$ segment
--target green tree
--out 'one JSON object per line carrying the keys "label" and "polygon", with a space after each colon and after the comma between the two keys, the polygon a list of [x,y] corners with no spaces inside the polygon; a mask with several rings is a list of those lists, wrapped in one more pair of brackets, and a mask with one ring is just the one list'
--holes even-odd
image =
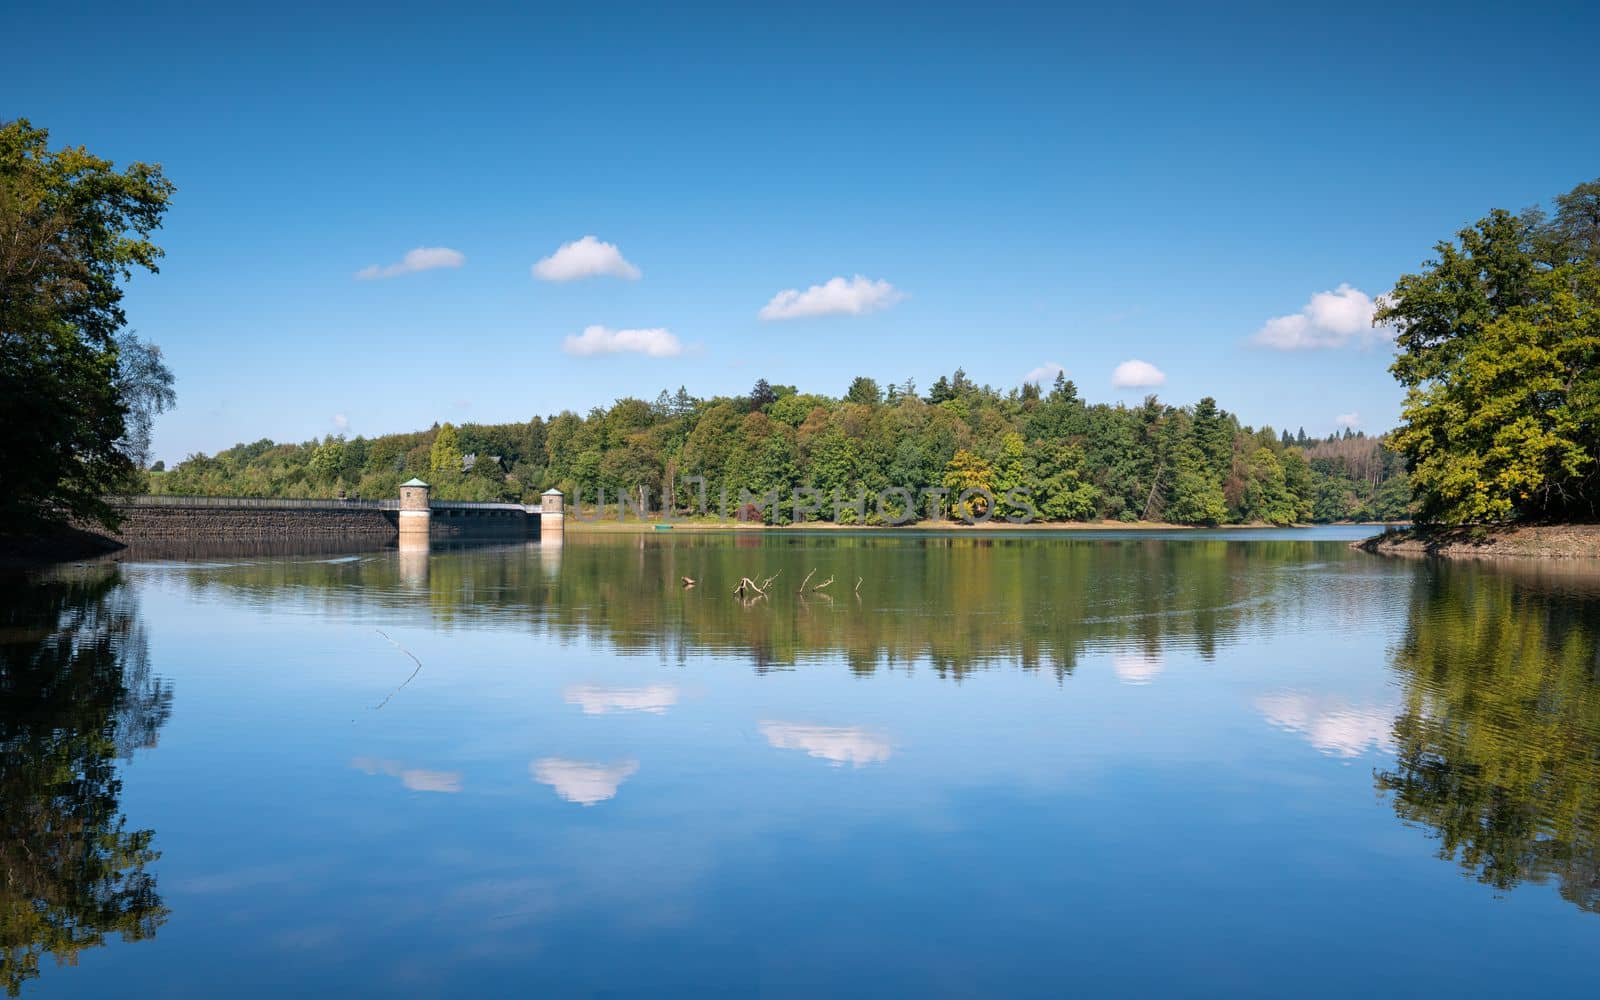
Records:
{"label": "green tree", "polygon": [[883,400],[883,394],[877,382],[869,377],[856,377],[852,382],[845,395],[845,401],[865,405],[880,405]]}
{"label": "green tree", "polygon": [[1538,276],[1531,283],[1541,301],[1513,307],[1478,330],[1448,373],[1408,394],[1403,426],[1394,433],[1394,444],[1410,461],[1411,482],[1425,519],[1453,523],[1545,516],[1594,518],[1600,494],[1595,481],[1600,409],[1600,268],[1566,266]]}
{"label": "green tree", "polygon": [[1208,396],[1201,399],[1195,407],[1193,418],[1195,443],[1209,473],[1220,480],[1228,471],[1232,461],[1234,428],[1227,414],[1221,410],[1214,398]]}
{"label": "green tree", "polygon": [[945,499],[946,511],[954,518],[971,521],[983,517],[990,512],[989,499],[984,492],[975,492],[963,500],[962,494],[968,491],[986,491],[991,497],[995,491],[995,473],[990,463],[972,451],[961,449],[954,454],[946,466],[941,484],[950,493]]}
{"label": "green tree", "polygon": [[995,467],[993,487],[999,507],[997,513],[1012,519],[1030,519],[1039,513],[1040,484],[1036,460],[1026,449],[1022,435],[1013,431],[1002,436],[1000,451]]}
{"label": "green tree", "polygon": [[323,484],[329,484],[338,480],[343,470],[345,446],[343,440],[330,436],[317,446],[310,459],[309,468],[316,481]]}
{"label": "green tree", "polygon": [[1293,520],[1299,522],[1310,520],[1313,514],[1313,505],[1317,490],[1314,474],[1302,450],[1298,447],[1291,447],[1284,450],[1280,460],[1284,474],[1285,486],[1293,505],[1294,515]]}
{"label": "green tree", "polygon": [[1243,504],[1243,515],[1246,520],[1278,524],[1291,524],[1297,519],[1297,501],[1289,491],[1279,459],[1269,447],[1259,446],[1248,464],[1248,475]]}
{"label": "green tree", "polygon": [[[140,363],[154,361],[159,374],[159,353],[140,353],[140,341],[129,341],[126,361],[117,337],[126,324],[122,287],[136,269],[154,273],[163,251],[148,238],[160,224],[174,189],[159,167],[137,162],[120,171],[81,147],[50,151],[47,132],[20,120],[0,125],[0,427],[0,468],[5,469],[5,488],[0,495],[0,531],[32,530],[38,524],[71,517],[116,521],[104,497],[128,485],[136,462],[144,459],[142,442],[128,439],[130,405],[170,406],[170,374],[151,383],[141,377]],[[151,387],[155,395],[129,398],[143,386]],[[136,417],[133,429],[136,439],[142,430]]]}
{"label": "green tree", "polygon": [[1405,458],[1420,520],[1452,523],[1532,518],[1591,519],[1600,514],[1596,459],[1600,451],[1600,272],[1590,219],[1600,198],[1600,186],[1584,185],[1559,199],[1556,222],[1546,223],[1539,212],[1517,217],[1499,209],[1435,248],[1438,256],[1418,273],[1402,276],[1376,319],[1396,327],[1399,352],[1391,371],[1408,390],[1401,427],[1393,436],[1393,445]]}
{"label": "green tree", "polygon": [[796,463],[794,431],[786,425],[769,419],[766,414],[757,411],[746,415],[739,427],[726,478],[730,503],[737,504],[745,493],[756,498],[756,503],[763,506],[763,515],[767,523],[778,523],[793,511],[786,503],[798,478]]}
{"label": "green tree", "polygon": [[1215,526],[1227,518],[1227,505],[1220,485],[1206,470],[1190,466],[1179,468],[1175,474],[1169,505],[1164,513],[1168,520],[1180,524]]}
{"label": "green tree", "polygon": [[1097,511],[1099,491],[1086,476],[1082,449],[1062,441],[1052,441],[1042,444],[1039,466],[1039,496],[1037,503],[1041,514],[1050,521],[1091,520]]}
{"label": "green tree", "polygon": [[814,394],[795,394],[785,396],[773,402],[767,409],[768,417],[797,428],[818,409],[828,410],[835,404],[828,397]]}
{"label": "green tree", "polygon": [[451,423],[445,423],[439,429],[429,450],[429,471],[436,485],[449,484],[461,478],[464,456],[458,431]]}
{"label": "green tree", "polygon": [[823,509],[818,516],[830,516],[835,496],[839,497],[841,505],[846,505],[855,494],[853,490],[858,481],[857,467],[859,459],[856,444],[836,426],[831,426],[813,446],[809,460],[812,484],[824,497]]}

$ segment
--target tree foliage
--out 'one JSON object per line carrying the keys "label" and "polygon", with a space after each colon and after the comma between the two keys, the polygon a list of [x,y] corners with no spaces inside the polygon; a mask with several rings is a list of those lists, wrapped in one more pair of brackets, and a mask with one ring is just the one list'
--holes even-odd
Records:
{"label": "tree foliage", "polygon": [[1404,456],[1421,519],[1445,523],[1535,519],[1594,519],[1600,512],[1600,306],[1600,182],[1590,182],[1558,198],[1554,217],[1535,210],[1516,216],[1499,209],[1436,247],[1437,256],[1418,273],[1403,275],[1375,319],[1395,326],[1399,351],[1391,371],[1408,390],[1401,427],[1393,436],[1394,447]]}
{"label": "tree foliage", "polygon": [[0,427],[0,468],[5,469],[6,487],[0,494],[0,530],[22,530],[65,517],[113,520],[105,495],[127,488],[147,448],[149,414],[172,405],[171,380],[156,349],[132,337],[118,338],[126,323],[121,288],[136,270],[155,272],[163,251],[148,238],[159,225],[174,189],[157,166],[136,162],[118,173],[111,163],[80,148],[48,149],[48,133],[22,120],[0,124]]}
{"label": "tree foliage", "polygon": [[[1321,441],[1244,426],[1209,397],[1192,407],[1175,407],[1152,397],[1135,407],[1086,403],[1063,375],[1046,393],[1001,392],[975,384],[960,371],[943,378],[937,405],[920,397],[908,378],[884,394],[876,380],[857,378],[842,399],[759,383],[752,396],[703,399],[663,391],[653,403],[627,397],[583,416],[569,412],[520,424],[441,426],[417,433],[278,444],[267,440],[190,458],[154,480],[160,492],[260,496],[393,496],[399,482],[414,475],[428,479],[442,499],[501,499],[533,502],[547,487],[561,488],[573,501],[614,503],[625,491],[633,504],[659,510],[668,500],[680,514],[732,512],[747,493],[771,522],[794,519],[793,490],[817,490],[823,503],[802,505],[801,518],[894,523],[908,516],[952,516],[962,490],[981,487],[992,493],[996,516],[1066,522],[1107,518],[1207,525],[1230,522],[1404,518],[1408,502],[1400,460],[1380,440],[1350,431]],[[951,489],[942,510],[931,509],[922,490]],[[902,495],[877,504],[878,493],[892,486],[912,492],[911,513]],[[959,516],[980,516],[989,498],[975,493]],[[480,462],[462,474],[464,454],[501,456],[502,464]],[[776,490],[779,504],[762,502]]]}

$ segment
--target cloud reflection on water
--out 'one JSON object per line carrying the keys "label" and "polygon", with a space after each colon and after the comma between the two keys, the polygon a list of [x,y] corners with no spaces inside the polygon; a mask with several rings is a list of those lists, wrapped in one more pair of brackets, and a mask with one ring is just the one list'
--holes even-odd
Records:
{"label": "cloud reflection on water", "polygon": [[614,712],[642,712],[659,715],[678,702],[679,688],[670,684],[653,684],[642,687],[614,687],[596,684],[575,684],[564,687],[563,694],[566,703],[580,706],[584,714],[599,715]]}
{"label": "cloud reflection on water", "polygon": [[562,799],[580,804],[586,807],[614,798],[622,782],[638,771],[638,762],[630,760],[606,764],[555,757],[546,757],[530,763],[529,770],[534,780],[551,786]]}
{"label": "cloud reflection on water", "polygon": [[760,730],[773,748],[805,750],[809,756],[825,759],[838,766],[848,763],[856,767],[887,761],[893,750],[886,737],[866,731],[860,727],[832,727],[809,724],[767,720],[760,723]]}
{"label": "cloud reflection on water", "polygon": [[463,785],[461,772],[413,768],[407,768],[399,761],[366,757],[357,757],[351,761],[351,766],[370,775],[382,774],[398,778],[405,787],[413,791],[452,793],[460,792]]}
{"label": "cloud reflection on water", "polygon": [[1112,655],[1111,662],[1114,673],[1123,683],[1131,685],[1145,685],[1151,683],[1164,669],[1164,659],[1158,654],[1134,653],[1122,653]]}
{"label": "cloud reflection on water", "polygon": [[1393,727],[1396,711],[1392,708],[1370,704],[1354,705],[1336,696],[1314,696],[1292,692],[1276,692],[1255,698],[1254,706],[1270,724],[1284,730],[1301,734],[1313,747],[1326,754],[1342,757],[1358,757],[1370,750],[1393,752]]}

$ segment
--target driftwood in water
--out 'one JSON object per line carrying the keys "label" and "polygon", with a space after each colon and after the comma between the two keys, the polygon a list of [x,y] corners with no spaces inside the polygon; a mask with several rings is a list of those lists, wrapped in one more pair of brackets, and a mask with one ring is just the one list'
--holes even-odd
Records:
{"label": "driftwood in water", "polygon": [[397,694],[417,676],[422,668],[422,663],[411,651],[402,646],[382,630],[374,630],[392,645],[414,661],[416,667],[409,676],[378,704],[374,706],[374,710],[380,710]]}
{"label": "driftwood in water", "polygon": [[693,578],[686,576],[681,577],[682,585],[686,589],[696,586],[696,582]]}
{"label": "driftwood in water", "polygon": [[820,591],[830,585],[834,582],[834,578],[831,574],[828,579],[820,583],[812,588],[813,592]]}
{"label": "driftwood in water", "polygon": [[804,593],[807,584],[816,570],[813,568],[806,576],[803,581],[799,592]]}
{"label": "driftwood in water", "polygon": [[766,596],[764,589],[759,586],[748,577],[742,577],[740,583],[733,591],[734,596],[744,596],[751,593],[758,596]]}
{"label": "driftwood in water", "polygon": [[859,576],[854,589],[854,592],[858,597],[861,584],[864,580]]}

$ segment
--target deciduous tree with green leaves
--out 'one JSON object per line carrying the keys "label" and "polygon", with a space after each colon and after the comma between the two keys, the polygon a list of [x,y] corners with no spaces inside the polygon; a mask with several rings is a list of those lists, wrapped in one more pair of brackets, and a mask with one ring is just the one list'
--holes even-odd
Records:
{"label": "deciduous tree with green leaves", "polygon": [[439,429],[430,448],[429,457],[429,471],[436,486],[452,483],[461,478],[464,455],[457,429],[451,423],[445,423]]}
{"label": "deciduous tree with green leaves", "polygon": [[[144,461],[149,425],[138,416],[171,405],[171,379],[158,354],[136,339],[118,341],[127,321],[122,307],[123,285],[137,269],[155,273],[163,252],[149,237],[159,226],[175,188],[157,165],[134,163],[121,171],[81,147],[50,150],[47,132],[22,119],[0,125],[0,427],[0,468],[5,470],[5,489],[0,492],[0,531],[33,531],[43,524],[73,518],[116,522],[105,496],[132,487],[136,465]],[[130,422],[130,408],[141,407]]]}
{"label": "deciduous tree with green leaves", "polygon": [[1600,515],[1600,243],[1600,182],[1590,182],[1559,198],[1553,220],[1536,211],[1517,216],[1499,209],[1436,247],[1437,258],[1399,280],[1375,320],[1395,326],[1399,353],[1391,370],[1408,391],[1401,428],[1394,433],[1393,446],[1405,457],[1421,520],[1446,523],[1541,519],[1592,520]]}

